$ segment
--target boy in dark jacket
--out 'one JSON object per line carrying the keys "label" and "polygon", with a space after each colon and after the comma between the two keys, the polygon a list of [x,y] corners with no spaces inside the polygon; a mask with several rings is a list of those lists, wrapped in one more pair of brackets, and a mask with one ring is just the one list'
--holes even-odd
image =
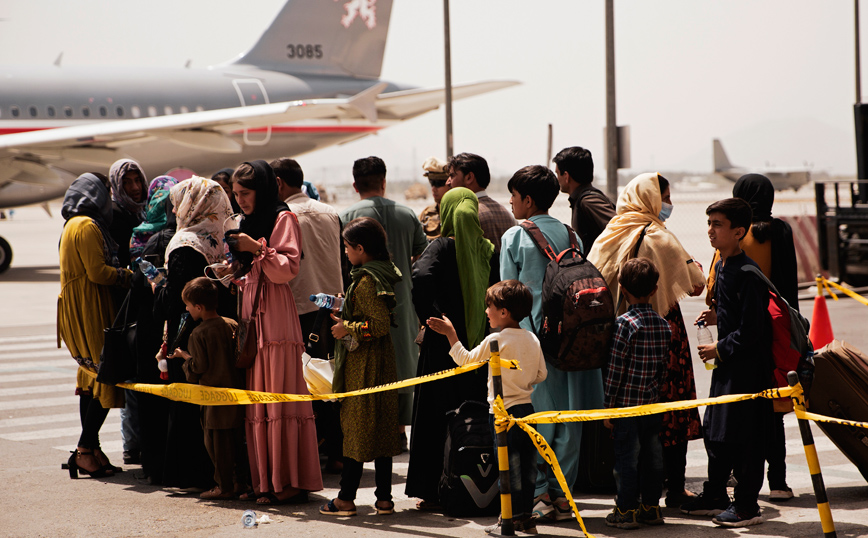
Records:
{"label": "boy in dark jacket", "polygon": [[[706,363],[712,361],[717,365],[712,374],[710,397],[732,394],[760,392],[772,386],[771,333],[768,311],[768,289],[756,276],[741,270],[744,265],[757,265],[741,250],[740,243],[751,224],[751,209],[748,203],[738,198],[730,198],[713,203],[707,209],[710,243],[719,250],[721,259],[715,267],[717,281],[712,308],[701,313],[697,320],[718,327],[718,342],[699,346],[699,357]],[[757,499],[762,484],[768,432],[772,432],[772,403],[767,398],[749,401],[710,406],[705,410],[704,437],[708,460],[708,479],[700,496],[681,507],[681,512],[692,515],[713,515],[714,524],[730,527],[741,527],[763,523]],[[725,488],[731,472],[738,481],[731,504]]]}
{"label": "boy in dark jacket", "polygon": [[[220,316],[216,313],[218,292],[215,284],[205,277],[199,277],[187,283],[182,292],[182,298],[191,317],[200,323],[192,332],[188,341],[188,352],[177,348],[172,356],[185,358],[183,369],[189,382],[213,387],[234,388],[244,388],[243,372],[235,367],[235,346],[234,341],[237,322]],[[226,406],[202,406],[202,422],[205,446],[214,465],[216,487],[199,495],[203,499],[229,499],[234,497],[236,488],[234,475],[236,460],[243,438],[242,430],[244,409],[241,405]]]}

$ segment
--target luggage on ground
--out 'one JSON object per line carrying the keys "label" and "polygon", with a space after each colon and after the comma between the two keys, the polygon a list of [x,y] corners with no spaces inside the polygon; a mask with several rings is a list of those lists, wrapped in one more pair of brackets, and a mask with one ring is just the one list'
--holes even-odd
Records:
{"label": "luggage on ground", "polygon": [[498,513],[500,508],[498,478],[499,474],[496,450],[489,423],[489,407],[486,402],[466,401],[458,408],[447,413],[447,434],[444,452],[444,464],[439,486],[440,504],[447,515],[456,517],[493,515]]}
{"label": "luggage on ground", "polygon": [[[846,342],[834,340],[826,346],[820,349],[814,357],[816,367],[810,396],[807,400],[807,408],[811,412],[845,420],[868,422],[868,356]],[[819,427],[858,469],[864,478],[868,481],[868,429],[829,423],[816,422]]]}

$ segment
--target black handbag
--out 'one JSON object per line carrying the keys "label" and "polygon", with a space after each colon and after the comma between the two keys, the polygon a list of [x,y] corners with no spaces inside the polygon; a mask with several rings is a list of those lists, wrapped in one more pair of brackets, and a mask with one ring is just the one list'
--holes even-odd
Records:
{"label": "black handbag", "polygon": [[110,385],[124,382],[135,377],[137,370],[136,329],[136,321],[129,319],[131,296],[131,291],[126,297],[111,327],[106,329],[104,335],[104,343],[100,358],[100,363],[98,369],[97,382]]}
{"label": "black handbag", "polygon": [[251,368],[254,364],[258,349],[258,339],[256,327],[256,318],[259,314],[258,310],[260,298],[265,278],[265,274],[260,274],[259,281],[256,289],[256,293],[250,317],[248,318],[242,318],[240,314],[242,302],[242,296],[238,299],[239,320],[236,335],[236,360],[235,364],[236,368],[244,369]]}

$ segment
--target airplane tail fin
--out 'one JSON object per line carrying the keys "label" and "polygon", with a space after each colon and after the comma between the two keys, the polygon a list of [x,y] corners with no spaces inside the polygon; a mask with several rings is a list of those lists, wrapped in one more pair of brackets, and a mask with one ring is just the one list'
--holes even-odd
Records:
{"label": "airplane tail fin", "polygon": [[713,139],[713,154],[714,168],[715,172],[720,172],[732,168],[732,166],[727,156],[719,139]]}
{"label": "airplane tail fin", "polygon": [[392,0],[287,0],[285,5],[255,45],[232,63],[250,65],[267,69],[295,74],[318,75],[340,75],[374,79],[379,77],[381,69],[391,12]]}

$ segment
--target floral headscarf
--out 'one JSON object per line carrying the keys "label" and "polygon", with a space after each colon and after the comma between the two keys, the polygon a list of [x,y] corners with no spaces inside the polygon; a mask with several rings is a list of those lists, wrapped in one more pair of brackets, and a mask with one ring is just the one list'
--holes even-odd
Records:
{"label": "floral headscarf", "polygon": [[182,247],[190,247],[203,255],[209,264],[217,263],[223,258],[224,252],[222,242],[224,223],[232,215],[229,200],[219,183],[209,179],[195,176],[172,187],[170,194],[170,200],[174,207],[177,221],[177,231],[166,249],[166,261],[174,249]]}
{"label": "floral headscarf", "polygon": [[144,210],[145,212],[146,201],[140,202],[136,202],[129,197],[123,187],[123,176],[130,171],[136,171],[140,174],[142,179],[141,190],[144,192],[147,188],[148,183],[147,178],[141,166],[135,161],[128,159],[122,159],[115,162],[110,168],[109,177],[112,194],[112,199],[124,209],[142,221],[145,217]]}
{"label": "floral headscarf", "polygon": [[168,222],[167,207],[170,189],[179,182],[174,177],[162,175],[152,181],[148,190],[146,215],[143,223],[133,229],[130,245],[130,258],[134,259],[140,256],[149,238],[166,227]]}

